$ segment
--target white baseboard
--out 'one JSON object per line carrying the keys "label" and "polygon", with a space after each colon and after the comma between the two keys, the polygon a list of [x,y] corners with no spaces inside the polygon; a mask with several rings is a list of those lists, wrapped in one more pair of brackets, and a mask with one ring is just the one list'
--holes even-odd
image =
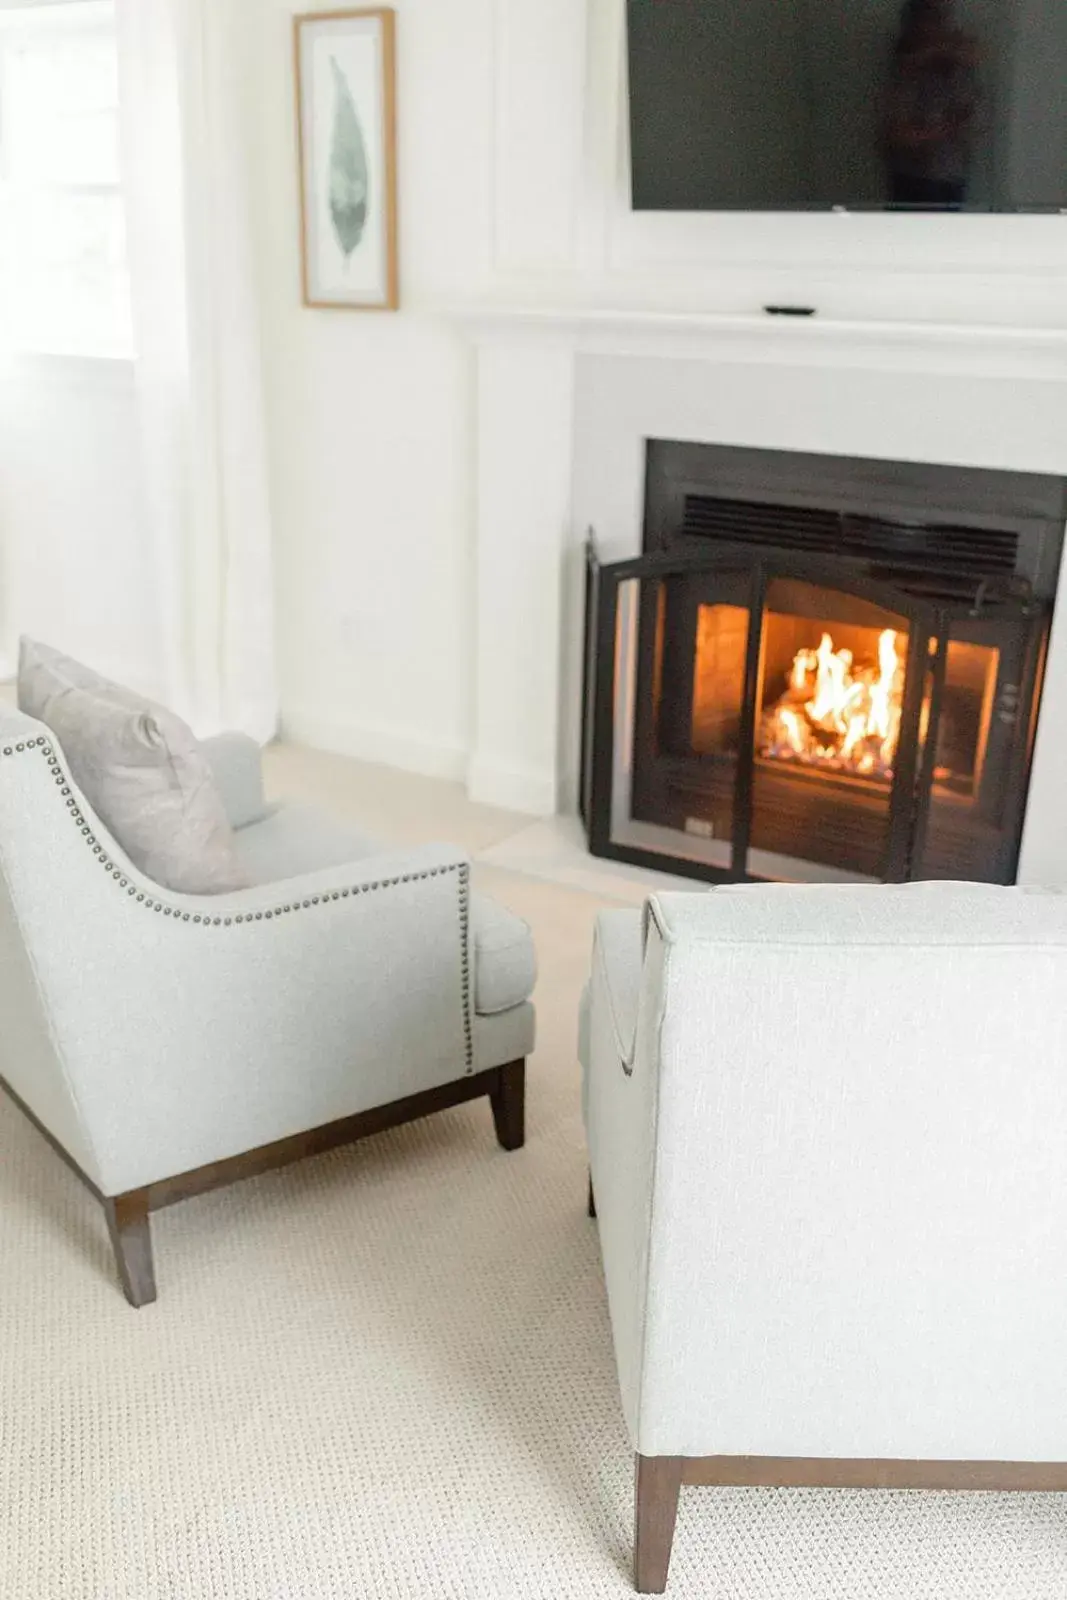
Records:
{"label": "white baseboard", "polygon": [[434,778],[461,782],[466,774],[467,752],[459,746],[426,741],[377,727],[334,720],[283,706],[279,736],[288,741]]}
{"label": "white baseboard", "polygon": [[283,706],[280,723],[280,737],[288,741],[430,777],[465,783],[471,800],[540,817],[555,815],[557,808],[556,777],[554,772],[510,767],[477,756],[472,758],[461,746],[436,743],[378,727],[325,718],[315,713]]}
{"label": "white baseboard", "polygon": [[561,769],[558,780],[556,814],[564,818],[578,815],[580,808],[580,776],[577,768],[567,768]]}
{"label": "white baseboard", "polygon": [[478,802],[542,817],[555,815],[557,807],[556,777],[554,772],[508,767],[477,756],[471,758],[466,773],[469,798]]}

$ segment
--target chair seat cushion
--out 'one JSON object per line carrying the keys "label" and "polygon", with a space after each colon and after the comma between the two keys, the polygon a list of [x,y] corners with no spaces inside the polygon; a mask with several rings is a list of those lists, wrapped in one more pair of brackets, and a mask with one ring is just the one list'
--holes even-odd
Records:
{"label": "chair seat cushion", "polygon": [[475,976],[475,1008],[478,1015],[489,1016],[507,1011],[530,997],[536,980],[536,960],[534,942],[529,928],[523,920],[489,897],[474,892],[471,897],[471,931],[474,948]]}
{"label": "chair seat cushion", "polygon": [[[264,884],[371,857],[383,851],[382,843],[314,808],[289,803],[272,807],[263,819],[236,831],[237,854],[251,883]],[[475,1011],[484,1017],[507,1011],[530,998],[536,978],[536,959],[532,936],[526,922],[484,895],[471,894],[471,930],[475,975]]]}

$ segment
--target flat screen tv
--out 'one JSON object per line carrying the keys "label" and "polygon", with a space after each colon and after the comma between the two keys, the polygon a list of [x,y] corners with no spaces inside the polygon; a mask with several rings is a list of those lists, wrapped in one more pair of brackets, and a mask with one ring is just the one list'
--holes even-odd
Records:
{"label": "flat screen tv", "polygon": [[1067,0],[628,0],[628,46],[633,208],[637,210],[756,210],[1055,211],[1067,208]]}

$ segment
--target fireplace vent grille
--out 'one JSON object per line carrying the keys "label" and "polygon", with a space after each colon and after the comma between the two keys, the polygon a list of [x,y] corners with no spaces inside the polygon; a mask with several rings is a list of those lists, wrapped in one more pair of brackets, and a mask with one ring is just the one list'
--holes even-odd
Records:
{"label": "fireplace vent grille", "polygon": [[684,535],[794,551],[837,554],[878,562],[882,567],[915,577],[981,580],[997,574],[1013,575],[1018,559],[1018,534],[1012,531],[945,524],[897,522],[821,508],[735,500],[691,492],[685,496],[681,531]]}

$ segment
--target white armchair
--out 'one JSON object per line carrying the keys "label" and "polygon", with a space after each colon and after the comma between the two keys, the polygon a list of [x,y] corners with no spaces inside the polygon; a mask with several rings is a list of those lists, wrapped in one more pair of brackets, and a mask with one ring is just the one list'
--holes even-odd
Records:
{"label": "white armchair", "polygon": [[641,1593],[664,1589],[681,1484],[796,1484],[1067,1489],[1067,1372],[1061,1340],[1067,1320],[1067,896],[1010,889],[925,884],[898,888],[751,887],[658,896],[640,913],[605,913],[599,920],[581,1030],[589,1152],[623,1409],[636,1460],[636,1582]]}
{"label": "white armchair", "polygon": [[209,750],[253,888],[221,896],[195,897],[162,890],[134,869],[69,780],[58,744],[43,725],[6,708],[0,719],[0,1081],[104,1203],[123,1287],[135,1306],[155,1298],[148,1215],[160,1205],[441,1108],[488,1094],[500,1142],[510,1150],[523,1143],[524,1059],[533,1045],[534,950],[525,923],[469,891],[469,865],[463,853],[444,845],[388,852],[312,810],[264,804],[258,747],[240,735],[210,741]]}

